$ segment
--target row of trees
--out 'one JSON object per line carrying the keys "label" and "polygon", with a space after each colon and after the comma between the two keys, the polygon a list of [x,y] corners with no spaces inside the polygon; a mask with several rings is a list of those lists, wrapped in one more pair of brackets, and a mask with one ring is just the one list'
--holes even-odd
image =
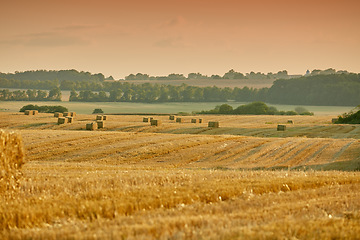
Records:
{"label": "row of trees", "polygon": [[3,101],[61,101],[61,95],[62,97],[61,90],[58,88],[54,88],[48,92],[43,90],[31,90],[31,89],[20,91],[22,90],[10,91],[8,89],[0,90],[0,100]]}

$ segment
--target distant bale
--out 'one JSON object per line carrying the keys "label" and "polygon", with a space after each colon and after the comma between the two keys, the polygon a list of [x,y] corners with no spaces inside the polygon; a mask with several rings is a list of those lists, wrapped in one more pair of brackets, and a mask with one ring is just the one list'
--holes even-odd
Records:
{"label": "distant bale", "polygon": [[73,117],[77,116],[76,115],[76,112],[70,112],[70,116]]}
{"label": "distant bale", "polygon": [[54,115],[54,117],[60,118],[58,117],[63,117],[63,114],[59,112],[55,112]]}
{"label": "distant bale", "polygon": [[337,122],[338,120],[338,118],[332,118],[332,122],[333,124]]}
{"label": "distant bale", "polygon": [[169,120],[175,120],[175,116],[174,115],[170,115],[169,118]]}
{"label": "distant bale", "polygon": [[201,123],[203,122],[203,119],[200,118],[199,120],[198,118],[200,124]]}
{"label": "distant bale", "polygon": [[63,115],[65,117],[70,116],[70,113],[68,112],[64,112]]}
{"label": "distant bale", "polygon": [[183,119],[181,118],[176,118],[176,122],[182,123],[183,121]]}
{"label": "distant bale", "polygon": [[67,118],[65,117],[59,117],[58,120],[58,124],[63,124],[67,123]]}
{"label": "distant bale", "polygon": [[96,130],[98,126],[97,123],[98,122],[93,122],[91,123],[87,123],[86,126],[86,130],[92,130],[90,131],[95,130]]}
{"label": "distant bale", "polygon": [[38,110],[31,110],[31,114],[33,115],[37,115],[38,114]]}
{"label": "distant bale", "polygon": [[219,128],[219,122],[208,122],[208,127],[217,128]]}
{"label": "distant bale", "polygon": [[103,120],[103,116],[101,115],[97,115],[96,118],[96,120]]}
{"label": "distant bale", "polygon": [[108,118],[108,116],[107,115],[103,115],[103,120],[107,120]]}
{"label": "distant bale", "polygon": [[143,122],[149,122],[151,120],[149,118],[145,117],[143,118]]}
{"label": "distant bale", "polygon": [[18,189],[20,185],[19,180],[22,175],[20,170],[22,166],[25,162],[25,154],[22,140],[21,136],[13,132],[6,132],[0,129],[0,191],[2,195],[5,195],[6,191]]}
{"label": "distant bale", "polygon": [[286,129],[286,125],[278,125],[277,127],[277,131],[285,131]]}
{"label": "distant bale", "polygon": [[191,123],[198,123],[200,121],[197,119],[191,119]]}
{"label": "distant bale", "polygon": [[288,120],[287,123],[290,124],[294,124],[294,121],[292,120]]}
{"label": "distant bale", "polygon": [[30,115],[31,110],[25,110],[24,113],[26,115]]}
{"label": "distant bale", "polygon": [[72,117],[66,117],[66,122],[69,123],[73,123],[74,118]]}
{"label": "distant bale", "polygon": [[153,119],[150,121],[152,126],[159,126],[163,123],[162,122],[161,120],[157,120]]}
{"label": "distant bale", "polygon": [[102,119],[101,121],[97,121],[97,126],[100,130],[100,128],[105,128],[105,123]]}

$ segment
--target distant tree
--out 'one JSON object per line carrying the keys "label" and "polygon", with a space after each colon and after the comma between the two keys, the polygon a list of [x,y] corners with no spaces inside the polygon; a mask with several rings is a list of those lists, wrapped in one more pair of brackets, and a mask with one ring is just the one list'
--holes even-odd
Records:
{"label": "distant tree", "polygon": [[227,104],[222,104],[219,108],[219,113],[222,114],[229,114],[233,113],[233,107]]}
{"label": "distant tree", "polygon": [[103,113],[104,113],[102,109],[98,108],[96,109],[94,109],[92,113],[92,114]]}

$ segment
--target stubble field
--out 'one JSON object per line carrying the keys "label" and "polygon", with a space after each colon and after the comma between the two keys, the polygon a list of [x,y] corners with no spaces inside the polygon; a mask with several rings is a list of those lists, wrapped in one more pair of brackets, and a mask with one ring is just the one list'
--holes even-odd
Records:
{"label": "stubble field", "polygon": [[[22,134],[27,163],[22,168],[23,177],[19,189],[0,198],[0,238],[22,239],[26,238],[45,239],[150,239],[291,239],[331,239],[335,238],[354,239],[360,236],[360,125],[331,125],[331,116],[185,116],[183,124],[169,120],[167,116],[151,116],[162,121],[162,125],[156,127],[142,121],[144,116],[109,115],[104,129],[93,131],[85,131],[85,124],[95,120],[95,115],[77,115],[73,124],[57,125],[57,119],[50,114],[27,116],[20,113],[0,113],[0,128]],[[220,121],[220,128],[207,128],[207,121]],[[277,123],[287,125],[287,131],[281,132],[276,130]],[[191,123],[191,118],[202,118],[204,123]],[[290,118],[296,124],[285,124]]]}

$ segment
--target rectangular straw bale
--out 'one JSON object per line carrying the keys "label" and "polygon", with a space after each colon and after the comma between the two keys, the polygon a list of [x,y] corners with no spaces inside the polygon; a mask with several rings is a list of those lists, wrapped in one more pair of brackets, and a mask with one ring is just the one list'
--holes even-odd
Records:
{"label": "rectangular straw bale", "polygon": [[151,120],[149,118],[145,117],[143,118],[143,122],[149,122]]}
{"label": "rectangular straw bale", "polygon": [[32,115],[34,115],[38,114],[38,110],[32,110]]}
{"label": "rectangular straw bale", "polygon": [[175,116],[174,115],[170,115],[169,118],[169,120],[175,120]]}
{"label": "rectangular straw bale", "polygon": [[202,123],[203,121],[203,119],[201,117],[199,120],[199,123]]}
{"label": "rectangular straw bale", "polygon": [[294,124],[294,121],[292,120],[288,120],[287,123],[290,124]]}
{"label": "rectangular straw bale", "polygon": [[73,117],[77,116],[76,115],[76,112],[70,112],[70,116]]}
{"label": "rectangular straw bale", "polygon": [[69,123],[73,123],[74,118],[72,117],[66,117],[66,122]]}
{"label": "rectangular straw bale", "polygon": [[191,123],[198,123],[199,122],[198,119],[191,119]]}
{"label": "rectangular straw bale", "polygon": [[30,115],[31,110],[25,110],[24,114],[26,115]]}
{"label": "rectangular straw bale", "polygon": [[20,170],[22,166],[25,162],[25,153],[21,135],[13,132],[6,132],[0,129],[0,192],[5,193],[5,191],[16,189],[20,186],[19,180],[22,175]]}
{"label": "rectangular straw bale", "polygon": [[159,126],[163,123],[161,122],[163,121],[159,120],[152,119],[151,121],[151,125],[154,126]]}
{"label": "rectangular straw bale", "polygon": [[108,116],[107,115],[103,115],[103,120],[107,120],[108,118]]}
{"label": "rectangular straw bale", "polygon": [[286,129],[286,125],[278,125],[277,127],[277,131],[285,131]]}
{"label": "rectangular straw bale", "polygon": [[208,122],[208,127],[217,128],[219,128],[219,122]]}
{"label": "rectangular straw bale", "polygon": [[101,128],[105,128],[105,123],[102,119],[102,121],[98,120],[97,123],[98,128],[100,129]]}
{"label": "rectangular straw bale", "polygon": [[61,117],[63,116],[63,114],[59,112],[55,112],[54,115],[54,117],[58,117],[56,118]]}
{"label": "rectangular straw bale", "polygon": [[65,117],[70,116],[70,113],[68,112],[64,112],[63,115]]}
{"label": "rectangular straw bale", "polygon": [[176,118],[176,122],[182,123],[183,121],[183,119],[181,118]]}
{"label": "rectangular straw bale", "polygon": [[87,123],[86,126],[86,130],[96,130],[98,126],[97,127],[97,122],[93,122],[91,123]]}
{"label": "rectangular straw bale", "polygon": [[101,115],[97,115],[96,118],[96,120],[101,120],[99,121],[103,120],[103,116]]}
{"label": "rectangular straw bale", "polygon": [[63,124],[67,123],[67,121],[66,117],[59,117],[58,120],[58,124]]}

